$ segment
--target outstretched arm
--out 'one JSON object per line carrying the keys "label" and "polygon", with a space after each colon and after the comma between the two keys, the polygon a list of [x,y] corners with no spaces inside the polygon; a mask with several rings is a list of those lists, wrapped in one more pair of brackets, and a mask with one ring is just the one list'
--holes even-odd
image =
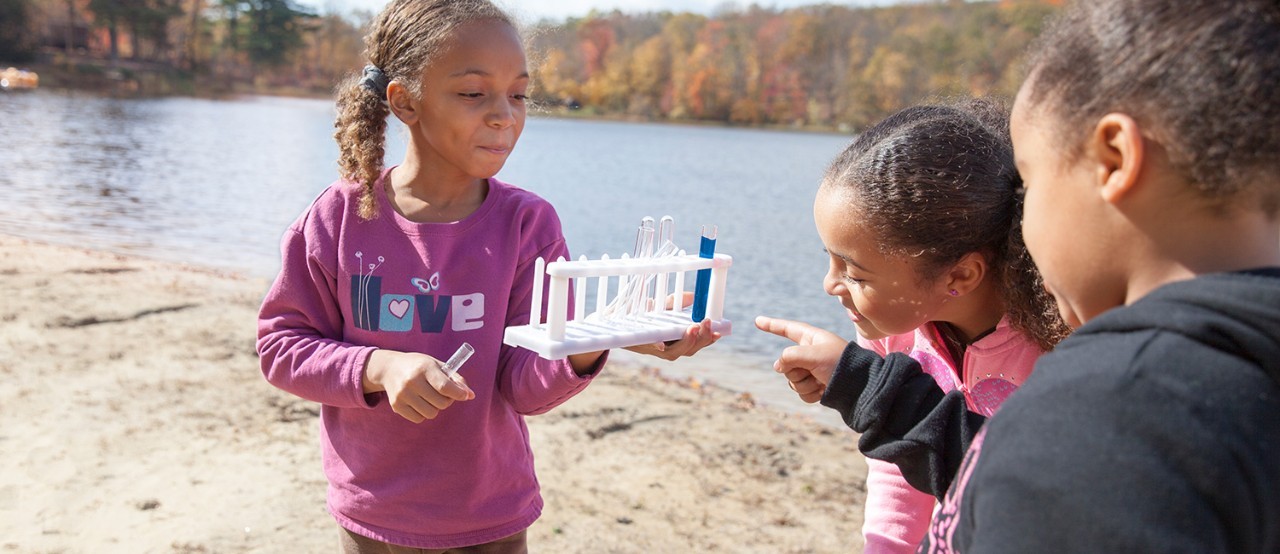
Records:
{"label": "outstretched arm", "polygon": [[963,393],[956,391],[944,394],[933,379],[922,371],[917,361],[902,353],[892,353],[884,358],[853,343],[849,343],[836,366],[821,403],[840,412],[845,423],[861,434],[858,448],[868,457],[892,462],[899,466],[906,481],[916,488],[940,499],[945,495],[973,439],[985,421],[984,417],[968,410]]}

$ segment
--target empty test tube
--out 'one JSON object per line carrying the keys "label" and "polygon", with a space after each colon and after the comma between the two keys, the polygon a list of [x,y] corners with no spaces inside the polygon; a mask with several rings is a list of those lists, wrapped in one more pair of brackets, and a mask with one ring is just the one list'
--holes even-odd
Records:
{"label": "empty test tube", "polygon": [[468,343],[464,342],[446,362],[442,366],[443,371],[448,375],[456,373],[460,368],[475,352],[474,348]]}

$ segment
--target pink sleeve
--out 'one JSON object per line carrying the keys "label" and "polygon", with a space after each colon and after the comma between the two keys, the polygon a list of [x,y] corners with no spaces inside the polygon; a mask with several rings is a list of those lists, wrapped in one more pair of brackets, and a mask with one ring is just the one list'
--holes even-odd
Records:
{"label": "pink sleeve", "polygon": [[607,358],[607,352],[601,356],[588,375],[578,376],[567,359],[547,360],[528,350],[503,345],[503,363],[511,365],[500,383],[502,391],[516,412],[522,415],[538,415],[549,411],[584,390],[597,374]]}
{"label": "pink sleeve", "polygon": [[336,268],[327,268],[312,252],[302,232],[291,226],[282,240],[282,269],[265,297],[259,313],[257,346],[262,373],[272,385],[305,399],[336,407],[368,407],[362,387],[363,370],[374,347],[352,345],[338,340],[343,334],[343,320],[337,299]]}
{"label": "pink sleeve", "polygon": [[[500,369],[499,386],[501,392],[516,412],[525,415],[536,415],[544,413],[566,401],[585,389],[606,361],[608,353],[602,354],[589,374],[579,377],[567,359],[547,360],[528,350],[503,344],[500,356]],[[532,278],[534,258],[519,264],[512,288],[508,310],[507,326],[528,324],[532,297]],[[562,257],[568,259],[569,253],[562,239],[538,254],[549,262]],[[544,302],[549,292],[549,286],[544,282],[543,290]],[[573,290],[569,295],[569,304],[573,304]]]}
{"label": "pink sleeve", "polygon": [[863,529],[865,545],[863,554],[882,554],[915,553],[927,530],[935,504],[935,498],[931,495],[916,490],[907,483],[896,465],[879,460],[867,459],[868,468],[867,489]]}

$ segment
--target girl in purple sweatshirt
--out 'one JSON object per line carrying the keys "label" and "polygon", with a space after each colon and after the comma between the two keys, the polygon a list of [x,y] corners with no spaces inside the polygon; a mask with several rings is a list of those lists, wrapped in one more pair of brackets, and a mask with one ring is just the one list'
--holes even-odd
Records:
{"label": "girl in purple sweatshirt", "polygon": [[[525,531],[543,509],[524,416],[546,412],[584,389],[606,360],[602,351],[552,361],[502,343],[505,326],[528,322],[534,260],[569,256],[554,208],[534,194],[494,179],[522,133],[529,77],[522,42],[510,17],[487,1],[395,0],[377,17],[366,40],[370,66],[340,87],[336,125],[342,174],[285,233],[282,242],[283,267],[260,307],[257,347],[266,379],[280,389],[322,404],[320,434],[329,510],[341,527],[344,552],[398,551],[395,546],[434,549],[481,547],[486,552],[525,552]],[[402,164],[383,169],[385,122],[391,113],[405,125],[410,142]],[[658,355],[668,359],[697,351],[717,339],[704,321]],[[476,351],[459,373],[449,374],[440,365],[465,341]]]}
{"label": "girl in purple sweatshirt", "polygon": [[[1030,373],[1036,359],[1067,333],[1021,240],[1020,180],[1013,162],[1005,107],[985,99],[952,106],[917,106],[898,112],[859,136],[830,166],[815,202],[815,221],[832,263],[823,287],[840,300],[858,331],[858,344],[882,356],[897,352],[911,356],[943,392],[962,391],[970,412],[989,417]],[[870,458],[863,532],[866,553],[914,552],[926,531],[937,500],[926,483],[909,483],[895,464]],[[814,364],[834,368],[847,342],[832,334],[799,322],[758,318],[758,327],[794,340],[800,345],[784,351],[776,366],[806,402],[821,398],[827,382],[814,379],[808,368]]]}

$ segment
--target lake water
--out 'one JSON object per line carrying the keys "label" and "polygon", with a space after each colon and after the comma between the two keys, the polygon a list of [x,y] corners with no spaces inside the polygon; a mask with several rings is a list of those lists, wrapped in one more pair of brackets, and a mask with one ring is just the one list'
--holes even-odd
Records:
{"label": "lake water", "polygon": [[[0,95],[0,233],[216,267],[270,279],[279,268],[278,242],[283,230],[336,175],[337,148],[332,139],[333,105],[330,101],[260,97],[226,101],[184,98],[116,99],[55,91]],[[676,218],[676,243],[695,251],[700,224],[718,225],[717,250],[735,258],[729,276],[726,316],[734,322],[734,333],[696,358],[671,364],[653,359],[653,364],[676,376],[691,375],[751,394],[790,409],[820,413],[798,403],[770,364],[787,342],[757,331],[751,323],[757,313],[806,320],[852,338],[853,329],[838,304],[820,290],[827,263],[812,223],[811,203],[824,167],[851,140],[848,136],[687,126],[530,118],[517,148],[498,177],[542,195],[557,207],[572,254],[616,256],[633,248],[636,227],[643,216]],[[403,157],[405,139],[394,129],[388,143],[388,164]]]}

